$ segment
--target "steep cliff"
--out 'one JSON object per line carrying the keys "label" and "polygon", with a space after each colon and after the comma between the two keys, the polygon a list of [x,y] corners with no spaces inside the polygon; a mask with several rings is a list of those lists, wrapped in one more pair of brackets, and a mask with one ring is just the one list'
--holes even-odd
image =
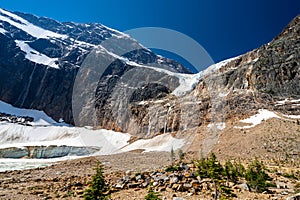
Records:
{"label": "steep cliff", "polygon": [[[173,92],[179,84],[183,85],[183,82],[178,74],[168,75],[168,81],[159,82],[169,86],[170,91],[165,90],[161,92],[161,95],[150,95],[163,87],[161,86],[152,89],[147,85],[143,85],[133,84],[132,86],[139,88],[133,92],[128,92],[128,89],[117,89],[119,95],[122,92],[127,93],[121,98],[117,98],[109,97],[109,101],[103,102],[104,106],[100,107],[100,114],[98,120],[103,122],[102,127],[127,132],[134,134],[138,137],[151,137],[155,135],[168,132],[179,133],[191,132],[194,128],[202,125],[209,126],[208,123],[215,123],[217,129],[221,129],[226,120],[236,120],[242,117],[249,116],[257,113],[259,109],[267,109],[271,111],[276,111],[286,115],[300,115],[300,110],[298,101],[300,98],[300,69],[299,65],[300,55],[300,16],[297,16],[278,36],[269,43],[243,55],[211,66],[204,71],[198,74],[181,77],[187,82],[195,86],[194,89],[185,91],[184,95],[179,95]],[[144,72],[150,69],[144,69],[138,73],[146,73],[145,79],[151,79],[151,73],[157,73],[155,77],[164,72],[158,72],[154,70],[148,72]],[[172,86],[171,82],[173,77],[178,78],[179,82]],[[130,99],[135,99],[135,101],[130,101]]]}
{"label": "steep cliff", "polygon": [[[137,41],[122,33],[102,25],[94,23],[86,24],[81,24],[69,22],[62,23],[51,19],[18,12],[11,12],[1,9],[0,10],[0,99],[13,105],[18,107],[35,109],[44,111],[56,120],[62,118],[69,123],[74,123],[72,109],[72,91],[78,70],[87,56],[98,46],[104,41],[110,38],[114,37],[116,43],[125,38],[128,43],[140,47],[134,51],[126,53],[123,57],[130,61],[142,64],[149,63],[156,63],[159,67],[162,63],[168,66],[170,70],[181,72],[190,72],[180,64],[174,61],[158,56],[149,50],[139,45]],[[115,58],[115,61],[107,71],[111,75],[123,73],[131,65],[122,60]]]}

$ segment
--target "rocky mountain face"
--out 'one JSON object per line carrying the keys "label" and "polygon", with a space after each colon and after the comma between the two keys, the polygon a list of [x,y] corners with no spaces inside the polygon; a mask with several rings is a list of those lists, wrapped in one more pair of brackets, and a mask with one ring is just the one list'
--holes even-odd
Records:
{"label": "rocky mountain face", "polygon": [[[288,105],[276,105],[276,101],[288,98],[295,99],[300,99],[300,69],[299,65],[300,55],[300,34],[300,16],[297,16],[283,31],[283,32],[269,43],[240,57],[222,68],[221,71],[223,77],[225,88],[230,91],[228,98],[230,100],[227,106],[234,105],[240,105],[239,112],[247,112],[248,108],[244,106],[247,105],[251,108],[263,107],[268,109],[281,111],[286,114],[300,114],[299,107]],[[238,97],[245,103],[236,102]],[[244,98],[238,96],[243,94]]]}
{"label": "rocky mountain face", "polygon": [[129,133],[137,138],[148,138],[164,133],[171,132],[179,136],[184,136],[188,132],[193,132],[194,128],[201,126],[222,130],[226,120],[235,120],[242,116],[253,115],[260,109],[266,109],[279,112],[286,115],[300,115],[298,100],[300,99],[299,38],[300,16],[298,16],[271,42],[241,56],[216,64],[197,74],[189,74],[189,70],[176,62],[156,55],[128,36],[99,24],[81,24],[65,22],[61,23],[50,19],[22,13],[11,13],[0,9],[0,70],[0,99],[15,106],[42,110],[55,119],[63,118],[65,122],[83,126],[87,125]]}
{"label": "rocky mountain face", "polygon": [[[0,99],[15,106],[25,108],[30,108],[44,111],[55,120],[62,118],[69,123],[74,123],[72,109],[72,92],[75,79],[79,69],[87,55],[91,53],[93,49],[109,38],[115,37],[116,42],[125,38],[127,42],[138,47],[135,51],[127,52],[124,56],[127,60],[140,64],[155,63],[159,66],[163,64],[167,65],[170,70],[187,73],[190,70],[185,69],[182,65],[174,61],[158,56],[149,50],[139,45],[137,41],[122,33],[99,24],[92,23],[88,24],[81,24],[70,22],[65,22],[61,23],[51,19],[18,12],[9,12],[0,8]],[[106,76],[121,74],[128,68],[135,67],[120,59],[114,57],[114,62],[108,67]],[[113,87],[113,83],[109,83],[109,87]]]}
{"label": "rocky mountain face", "polygon": [[[259,109],[266,109],[279,112],[286,115],[300,115],[299,103],[297,103],[300,98],[300,69],[299,65],[300,55],[300,21],[300,16],[297,16],[278,36],[269,43],[245,54],[229,60],[220,64],[213,65],[203,72],[183,78],[195,84],[195,88],[181,95],[174,94],[174,89],[169,90],[162,87],[161,85],[154,88],[149,85],[143,85],[133,92],[126,98],[116,99],[110,98],[110,103],[102,106],[107,109],[99,109],[103,113],[98,116],[100,121],[103,119],[105,128],[128,132],[135,134],[138,138],[151,137],[158,134],[169,132],[177,133],[177,135],[183,135],[187,132],[193,132],[193,128],[203,125],[220,130],[224,128],[226,120],[235,120],[242,117],[256,114]],[[126,100],[127,107],[123,108],[121,104]],[[125,92],[119,88],[118,93]],[[159,96],[155,93],[160,90]],[[289,99],[289,101],[284,102],[285,99]],[[118,108],[111,107],[112,104]]]}

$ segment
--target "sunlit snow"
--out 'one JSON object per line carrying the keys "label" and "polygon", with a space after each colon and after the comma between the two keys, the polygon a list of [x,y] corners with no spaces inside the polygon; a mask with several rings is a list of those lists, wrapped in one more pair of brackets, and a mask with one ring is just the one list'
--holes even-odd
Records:
{"label": "sunlit snow", "polygon": [[[98,147],[99,151],[92,155],[106,155],[130,151],[136,149],[143,149],[146,151],[169,151],[172,149],[177,149],[183,146],[185,141],[182,139],[173,138],[170,134],[160,135],[150,139],[136,141],[130,144],[131,135],[128,133],[122,133],[104,129],[94,130],[88,127],[78,127],[62,126],[63,123],[57,123],[43,112],[34,110],[16,108],[4,102],[0,101],[0,112],[20,116],[30,116],[34,118],[34,121],[31,126],[26,126],[18,124],[5,122],[0,122],[0,148],[34,146],[39,146],[62,145],[78,147]],[[54,159],[19,159],[20,162],[11,162],[11,159],[0,159],[0,171],[11,169],[23,169],[47,165],[52,162],[79,157],[73,156]],[[47,122],[46,124],[41,124],[40,121]],[[36,165],[34,161],[38,161]],[[21,163],[25,165],[24,167]]]}
{"label": "sunlit snow", "polygon": [[[31,109],[26,109],[13,107],[13,106],[9,104],[2,101],[0,101],[0,112],[13,115],[20,116],[26,116],[33,117],[35,121],[31,122],[31,125],[41,126],[42,125],[57,125],[59,124],[57,122],[47,115],[42,111],[35,110]],[[62,123],[61,123],[59,125],[67,125]],[[1,132],[1,128],[0,130]]]}
{"label": "sunlit snow", "polygon": [[[0,8],[0,20],[7,22],[16,27],[22,30],[32,36],[38,38],[47,38],[51,37],[60,38],[66,38],[69,36],[60,34],[47,30],[43,29],[30,23],[26,20],[14,14],[4,10]],[[9,18],[5,16],[1,15],[1,13],[10,17],[16,20],[17,21],[12,20]]]}
{"label": "sunlit snow", "polygon": [[279,101],[276,102],[276,106],[283,105],[289,103],[300,103],[300,99],[287,99]]}
{"label": "sunlit snow", "polygon": [[259,124],[263,121],[273,118],[281,118],[278,115],[273,112],[270,111],[265,109],[260,109],[259,111],[258,109],[258,114],[255,115],[243,120],[240,120],[240,122],[245,123],[251,124],[252,125],[240,126],[235,126],[235,128],[242,128],[246,129],[248,128],[252,128]]}
{"label": "sunlit snow", "polygon": [[285,117],[293,119],[300,119],[300,115],[282,115]]}
{"label": "sunlit snow", "polygon": [[215,127],[216,128],[219,130],[222,130],[226,128],[226,123],[224,122],[220,122],[216,123],[212,123],[208,124],[207,128],[212,129]]}
{"label": "sunlit snow", "polygon": [[177,139],[171,136],[173,135],[170,134],[164,134],[155,137],[151,139],[141,139],[121,149],[124,151],[129,151],[137,149],[142,149],[146,151],[144,152],[155,151],[169,151],[173,148],[175,150],[176,150],[182,147],[185,143],[186,142],[182,139]]}
{"label": "sunlit snow", "polygon": [[31,61],[36,63],[46,65],[44,66],[48,66],[59,69],[58,63],[57,65],[58,58],[50,58],[47,56],[33,49],[24,41],[20,41],[16,40],[16,45],[19,46],[22,51],[26,53],[25,58]]}

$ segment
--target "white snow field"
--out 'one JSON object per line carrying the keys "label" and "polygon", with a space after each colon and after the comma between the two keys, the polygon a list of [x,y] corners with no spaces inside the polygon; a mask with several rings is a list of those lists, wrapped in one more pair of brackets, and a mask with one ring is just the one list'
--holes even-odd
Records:
{"label": "white snow field", "polygon": [[[147,152],[152,151],[169,151],[173,148],[175,150],[181,148],[185,143],[185,141],[181,139],[176,139],[169,134],[157,136],[151,139],[143,140],[139,140],[129,144],[129,142],[131,135],[127,133],[122,133],[104,129],[94,130],[88,127],[73,127],[67,124],[57,122],[43,112],[29,109],[22,109],[14,107],[4,102],[0,101],[0,112],[13,115],[22,116],[29,116],[34,118],[34,121],[30,124],[33,126],[26,126],[18,124],[6,122],[0,122],[0,150],[4,148],[14,147],[39,146],[62,145],[78,147],[98,147],[100,150],[92,155],[105,155],[119,153],[129,151],[136,149],[143,149]],[[0,171],[3,171],[11,169],[24,169],[49,165],[54,162],[61,160],[80,158],[77,156],[66,156],[61,158],[41,159],[0,159]]]}

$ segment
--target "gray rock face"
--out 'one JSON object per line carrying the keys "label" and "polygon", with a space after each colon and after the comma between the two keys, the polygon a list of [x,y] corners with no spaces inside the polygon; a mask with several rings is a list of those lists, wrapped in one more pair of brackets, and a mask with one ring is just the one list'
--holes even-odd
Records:
{"label": "gray rock face", "polygon": [[[283,31],[281,34],[269,43],[259,48],[240,56],[226,64],[212,74],[204,76],[193,91],[185,96],[177,97],[169,93],[162,93],[163,97],[157,96],[158,91],[162,92],[157,85],[155,89],[148,87],[141,87],[132,92],[131,101],[127,102],[123,99],[114,99],[109,95],[105,98],[101,98],[108,93],[102,92],[108,90],[107,86],[99,86],[98,116],[98,120],[103,122],[100,126],[105,128],[132,133],[136,136],[144,138],[167,132],[176,132],[206,124],[217,119],[219,120],[255,114],[257,110],[263,108],[271,110],[278,110],[285,114],[290,114],[299,115],[300,111],[299,106],[293,105],[275,106],[276,101],[288,98],[296,99],[300,99],[300,69],[299,65],[300,55],[299,33],[300,29],[300,16],[297,16]],[[115,114],[123,102],[127,107],[122,110],[127,115]],[[117,104],[117,109],[109,106],[116,102],[121,102]],[[121,89],[117,91],[117,94],[123,94]],[[139,103],[143,101],[147,102]]]}
{"label": "gray rock face", "polygon": [[155,98],[155,99],[159,99],[166,96],[171,92],[170,89],[165,86],[161,85],[160,85],[157,83],[148,83],[148,84],[139,88],[132,93],[132,95],[129,100],[130,103],[135,102],[143,101]]}
{"label": "gray rock face", "polygon": [[[56,120],[61,118],[68,123],[74,123],[72,109],[72,94],[74,82],[79,68],[85,59],[91,52],[95,46],[100,44],[113,36],[120,36],[122,34],[99,24],[94,23],[86,24],[81,24],[68,22],[62,23],[43,17],[38,17],[33,15],[16,12],[15,14],[21,17],[31,23],[46,30],[65,35],[65,38],[56,38],[54,37],[42,38],[35,37],[5,21],[0,20],[0,27],[7,32],[0,35],[0,99],[17,107],[37,109],[45,111],[50,116]],[[166,64],[175,71],[184,72],[190,72],[180,64],[171,60],[159,57],[148,49],[142,48],[122,55],[132,61],[143,64],[150,63],[156,63],[159,65],[158,61]],[[59,69],[53,68],[46,64],[39,64],[31,61],[26,58],[26,53],[21,50],[17,45],[15,40],[23,41],[33,49],[39,53],[52,58],[58,58],[55,62],[59,67]],[[125,64],[125,62],[117,59],[107,70],[105,76],[124,73],[124,70],[132,67]],[[112,80],[108,79],[101,82],[107,85],[108,89],[114,87]],[[0,11],[0,15],[6,17],[10,20],[13,20],[4,13]],[[127,39],[134,44],[137,42],[131,38]],[[118,37],[116,37],[116,42],[118,42]]]}
{"label": "gray rock face", "polygon": [[[244,102],[240,105],[255,108],[262,107],[274,110],[279,110],[284,113],[291,114],[299,114],[299,108],[291,109],[286,107],[274,106],[274,100],[290,98],[300,99],[300,61],[300,46],[299,42],[300,38],[299,34],[300,28],[300,16],[297,16],[284,30],[279,36],[269,43],[257,49],[242,56],[236,60],[228,64],[224,68],[223,77],[225,88],[230,91],[230,99],[231,103],[228,105],[238,105],[240,104],[234,102],[237,97]],[[244,110],[252,110],[246,107]],[[242,98],[237,96],[242,94]]]}
{"label": "gray rock face", "polygon": [[23,125],[30,126],[29,122],[33,122],[34,119],[32,117],[26,116],[20,116],[12,115],[4,113],[1,113],[0,111],[0,122],[5,121],[3,122],[16,123]]}

